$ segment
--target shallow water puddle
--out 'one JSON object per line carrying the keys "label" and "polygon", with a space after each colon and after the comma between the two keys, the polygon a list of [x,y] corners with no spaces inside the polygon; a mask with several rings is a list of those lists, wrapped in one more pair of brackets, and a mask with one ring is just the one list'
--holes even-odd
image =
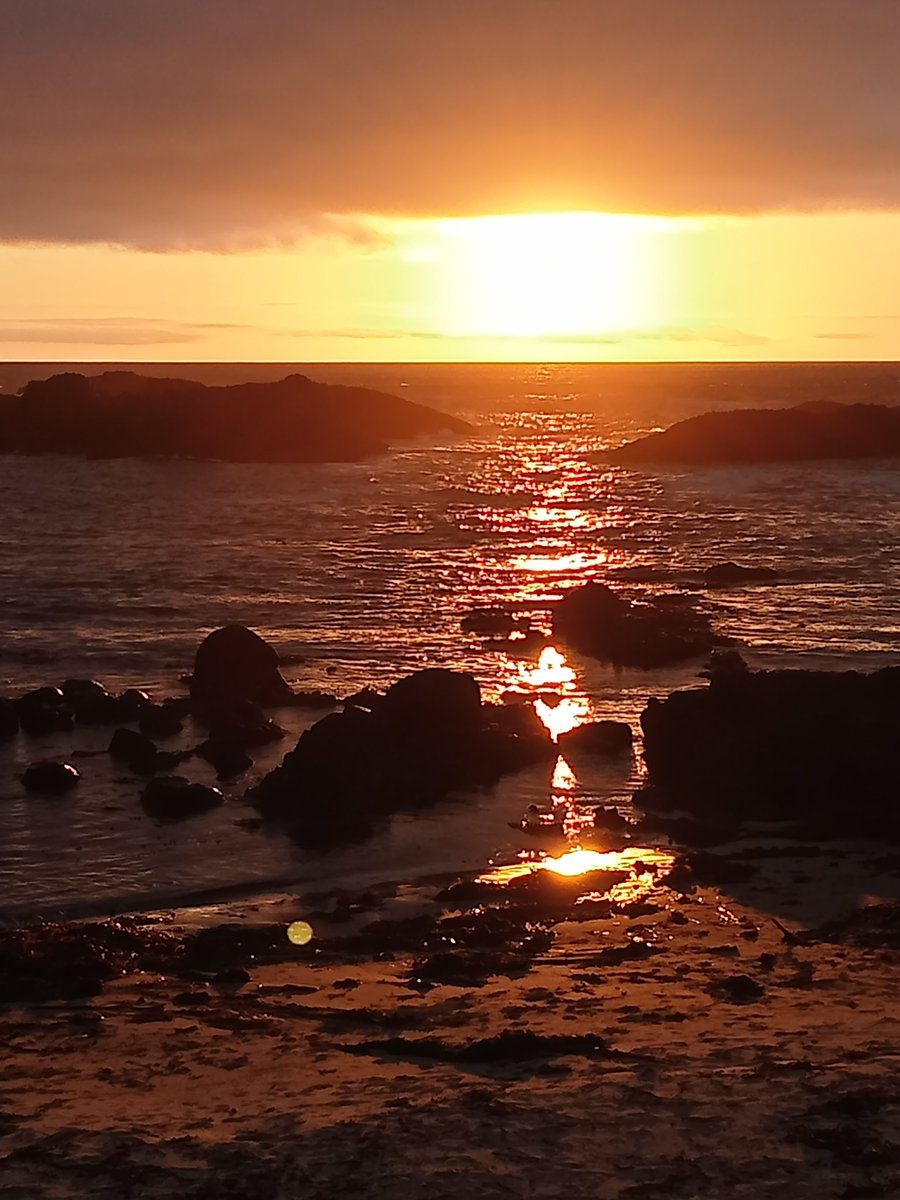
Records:
{"label": "shallow water puddle", "polygon": [[[479,882],[506,885],[523,878],[544,871],[573,880],[583,877],[584,891],[579,900],[607,899],[615,903],[624,904],[647,898],[658,885],[659,877],[672,869],[676,857],[670,852],[648,847],[628,847],[622,850],[604,852],[574,847],[557,856],[524,857],[515,863],[496,867],[478,877]],[[616,881],[601,889],[596,886],[601,872],[616,875]]]}

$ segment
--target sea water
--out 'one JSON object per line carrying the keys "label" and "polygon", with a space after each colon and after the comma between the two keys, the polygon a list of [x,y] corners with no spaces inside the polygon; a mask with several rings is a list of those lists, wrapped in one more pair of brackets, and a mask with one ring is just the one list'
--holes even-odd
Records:
{"label": "sea water", "polygon": [[[134,368],[219,382],[278,377],[298,369],[314,378],[382,388],[467,418],[472,434],[416,442],[360,464],[309,466],[5,456],[0,462],[0,695],[86,675],[115,688],[141,685],[160,697],[179,693],[199,640],[214,627],[237,621],[256,629],[286,656],[285,674],[296,687],[347,694],[365,685],[381,687],[419,667],[439,665],[474,671],[486,697],[553,695],[558,727],[595,715],[637,720],[647,698],[695,682],[700,662],[661,672],[619,672],[567,652],[523,658],[492,650],[460,631],[460,618],[475,605],[508,604],[549,632],[550,606],[572,585],[594,578],[637,592],[671,590],[721,560],[775,567],[778,585],[711,592],[701,603],[755,664],[874,668],[898,661],[900,578],[900,464],[885,461],[804,463],[712,469],[626,470],[610,465],[604,453],[624,441],[700,411],[789,404],[813,398],[900,400],[900,367],[890,364],[787,366],[205,365]],[[225,806],[184,824],[157,826],[139,807],[140,782],[99,755],[75,760],[84,776],[76,792],[59,801],[25,794],[17,778],[30,760],[105,747],[108,729],[80,730],[75,738],[19,739],[0,748],[0,911],[10,917],[143,907],[242,889],[333,887],[454,869],[472,869],[521,847],[524,837],[512,829],[526,806],[570,794],[585,811],[599,799],[624,806],[640,778],[640,760],[579,770],[563,762],[507,779],[497,791],[451,801],[425,816],[397,818],[368,845],[313,856],[273,831],[248,829],[244,789],[275,763],[317,714],[291,710],[278,716],[290,735],[227,790]],[[0,366],[5,391],[59,369],[43,363]],[[184,773],[212,781],[204,764],[192,762]],[[187,728],[182,744],[200,741],[201,732]]]}

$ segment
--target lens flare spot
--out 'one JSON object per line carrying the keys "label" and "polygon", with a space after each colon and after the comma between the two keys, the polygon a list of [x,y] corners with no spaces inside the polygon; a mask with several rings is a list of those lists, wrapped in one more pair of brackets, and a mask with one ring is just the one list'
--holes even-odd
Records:
{"label": "lens flare spot", "polygon": [[304,946],[309,944],[313,940],[314,932],[312,927],[307,921],[295,921],[288,926],[286,931],[288,940],[295,946]]}

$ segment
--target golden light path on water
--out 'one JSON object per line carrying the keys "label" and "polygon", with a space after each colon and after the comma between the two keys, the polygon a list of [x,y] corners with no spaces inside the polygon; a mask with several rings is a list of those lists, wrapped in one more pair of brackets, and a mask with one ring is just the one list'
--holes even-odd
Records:
{"label": "golden light path on water", "polygon": [[[615,903],[628,903],[648,897],[657,885],[659,878],[672,868],[676,859],[673,853],[649,847],[628,847],[622,850],[601,852],[576,846],[557,856],[547,855],[535,861],[525,861],[495,868],[479,876],[479,881],[501,885],[541,872],[548,872],[565,878],[574,879],[583,876],[585,887],[583,899],[605,898]],[[610,873],[620,877],[611,882],[602,878],[598,873]],[[591,886],[598,881],[599,887]]]}
{"label": "golden light path on water", "polygon": [[533,699],[535,711],[555,742],[562,734],[570,731],[591,718],[592,707],[587,697],[576,693],[577,673],[555,646],[547,646],[541,651],[536,663],[520,662],[516,664],[516,675],[510,682],[510,690],[523,692]]}

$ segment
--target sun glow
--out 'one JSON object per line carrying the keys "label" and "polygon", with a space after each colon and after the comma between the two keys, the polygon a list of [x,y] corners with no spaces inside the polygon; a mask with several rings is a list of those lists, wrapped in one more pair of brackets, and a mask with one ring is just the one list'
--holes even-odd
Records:
{"label": "sun glow", "polygon": [[435,223],[440,237],[452,245],[453,285],[449,317],[453,334],[530,338],[584,338],[646,325],[659,319],[664,288],[659,276],[660,258],[656,244],[676,223],[668,218],[591,212],[569,212],[459,218]]}

